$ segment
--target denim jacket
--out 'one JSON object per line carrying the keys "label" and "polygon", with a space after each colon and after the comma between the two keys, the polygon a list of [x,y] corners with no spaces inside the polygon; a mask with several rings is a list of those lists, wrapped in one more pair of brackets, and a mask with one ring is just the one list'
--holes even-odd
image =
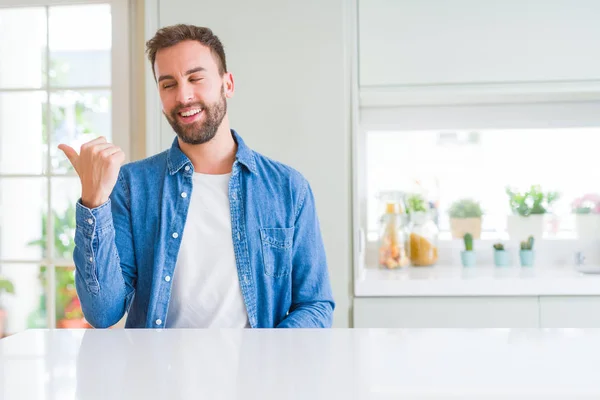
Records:
{"label": "denim jacket", "polygon": [[[104,328],[114,325],[127,313],[126,328],[161,328],[165,327],[174,272],[187,214],[192,185],[193,165],[180,148],[176,137],[170,149],[149,158],[123,165],[109,200],[98,208],[90,209],[77,202],[74,260],[76,267],[76,286],[85,318],[93,327]],[[305,178],[294,169],[251,150],[233,129],[232,134],[238,146],[229,184],[229,196],[234,250],[240,285],[251,328],[304,328],[331,327],[334,305],[327,264],[312,190]]]}

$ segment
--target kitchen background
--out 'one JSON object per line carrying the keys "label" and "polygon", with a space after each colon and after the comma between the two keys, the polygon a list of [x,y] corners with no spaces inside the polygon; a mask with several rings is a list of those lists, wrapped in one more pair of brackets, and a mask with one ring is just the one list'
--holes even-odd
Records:
{"label": "kitchen background", "polygon": [[[78,180],[55,146],[63,140],[75,146],[103,134],[126,150],[129,161],[158,153],[171,145],[173,134],[161,113],[155,85],[144,54],[144,43],[161,26],[182,22],[210,26],[222,38],[236,82],[236,94],[229,104],[232,125],[254,149],[298,168],[314,188],[336,301],[334,327],[600,326],[600,283],[593,267],[600,264],[599,172],[595,142],[600,131],[600,3],[592,0],[516,1],[436,0],[221,1],[147,0],[68,1],[0,0],[0,273],[7,279],[0,284],[0,318],[8,334],[35,327],[86,327],[73,285],[73,205],[79,194]],[[463,234],[473,234],[473,253],[462,253],[471,242]],[[506,257],[492,246],[502,244]]]}

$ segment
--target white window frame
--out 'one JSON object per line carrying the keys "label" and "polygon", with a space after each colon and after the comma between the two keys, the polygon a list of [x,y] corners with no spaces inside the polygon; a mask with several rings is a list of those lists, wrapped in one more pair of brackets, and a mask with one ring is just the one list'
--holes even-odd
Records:
{"label": "white window frame", "polygon": [[[80,86],[66,87],[50,87],[50,80],[46,79],[46,84],[40,88],[14,89],[0,90],[0,92],[30,91],[39,90],[47,93],[47,101],[50,105],[49,95],[53,92],[64,90],[111,90],[111,130],[112,142],[121,148],[126,156],[126,162],[131,160],[131,121],[130,117],[132,109],[131,57],[130,53],[132,33],[131,24],[134,9],[130,4],[129,0],[0,0],[0,8],[14,8],[45,7],[48,14],[48,7],[71,5],[106,4],[111,5],[112,23],[111,69],[111,86],[85,87]],[[46,205],[48,215],[46,253],[44,258],[33,260],[20,260],[0,259],[0,264],[36,264],[46,266],[48,273],[47,287],[44,289],[47,296],[46,308],[48,328],[56,328],[55,306],[56,302],[56,287],[55,270],[56,266],[74,266],[73,260],[62,260],[54,258],[54,234],[51,204],[52,194],[52,188],[51,179],[47,179],[47,192],[48,196]],[[68,174],[51,174],[51,157],[48,157],[45,174],[0,174],[0,178],[50,178],[73,177],[77,175],[73,172]],[[49,49],[47,45],[46,63],[47,69],[50,61]],[[51,117],[51,111],[49,106],[46,116],[48,123]],[[49,40],[49,27],[47,23],[46,40]],[[48,148],[53,145],[48,139]]]}
{"label": "white window frame", "polygon": [[[353,84],[358,94],[353,100],[353,112],[359,115],[353,123],[352,140],[353,227],[354,285],[355,291],[367,268],[379,268],[374,265],[366,265],[366,257],[376,250],[376,244],[367,240],[367,224],[366,137],[368,131],[381,130],[391,130],[404,131],[462,129],[474,130],[483,129],[561,128],[573,126],[568,123],[575,120],[580,127],[600,127],[600,82],[535,83],[484,85],[455,85],[451,87],[360,87],[356,77]],[[577,239],[562,239],[566,247],[575,250],[585,241]],[[446,240],[439,245],[450,248],[459,244]],[[551,123],[544,123],[549,115],[554,118]]]}

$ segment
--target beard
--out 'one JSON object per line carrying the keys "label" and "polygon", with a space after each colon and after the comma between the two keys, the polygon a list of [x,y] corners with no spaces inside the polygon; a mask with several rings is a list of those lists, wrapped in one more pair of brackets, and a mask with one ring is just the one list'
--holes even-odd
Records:
{"label": "beard", "polygon": [[[203,102],[190,103],[186,104],[181,104],[174,109],[169,115],[163,112],[167,120],[179,138],[185,143],[195,145],[205,143],[213,139],[217,132],[227,111],[227,103],[223,86],[221,92],[220,99],[216,102],[211,104],[207,104]],[[178,121],[178,113],[183,109],[189,107],[197,107],[202,109],[203,119],[190,124],[183,124]]]}

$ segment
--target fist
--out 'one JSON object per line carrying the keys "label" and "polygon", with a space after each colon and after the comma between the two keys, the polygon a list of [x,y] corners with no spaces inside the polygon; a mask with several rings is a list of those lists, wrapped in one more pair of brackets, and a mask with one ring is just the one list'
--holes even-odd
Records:
{"label": "fist", "polygon": [[73,166],[81,181],[82,193],[81,200],[83,205],[89,208],[95,208],[107,202],[117,180],[119,171],[121,166],[125,160],[125,154],[120,148],[109,142],[103,137],[99,137],[86,143],[81,146],[80,155],[68,145],[61,144],[57,147],[62,150]]}

